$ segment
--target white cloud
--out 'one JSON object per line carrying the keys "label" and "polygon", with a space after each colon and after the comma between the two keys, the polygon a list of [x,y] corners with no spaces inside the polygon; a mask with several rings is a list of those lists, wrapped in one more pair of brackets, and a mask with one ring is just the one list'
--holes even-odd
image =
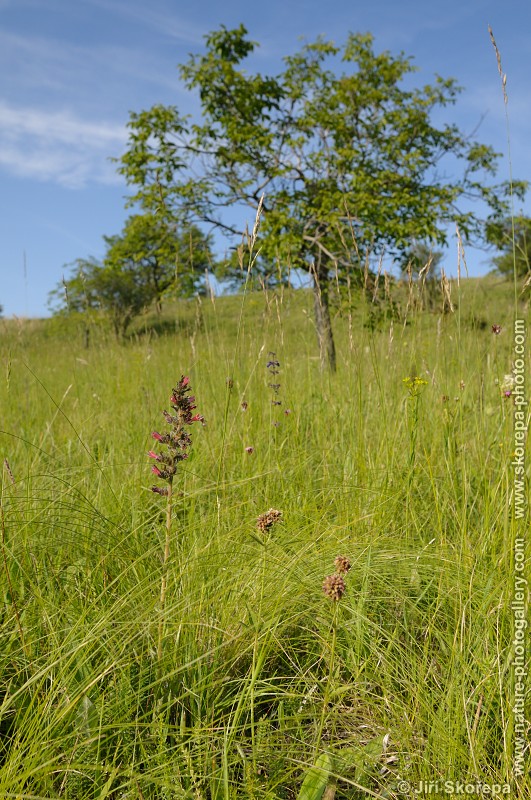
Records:
{"label": "white cloud", "polygon": [[175,12],[175,8],[170,7],[166,10],[157,9],[153,4],[136,4],[130,0],[90,0],[91,3],[107,12],[115,13],[131,21],[139,22],[144,26],[170,37],[186,43],[195,45],[202,44],[204,40],[205,29],[194,24],[178,16]]}
{"label": "white cloud", "polygon": [[38,93],[46,97],[65,98],[77,105],[94,106],[98,104],[110,107],[121,99],[127,104],[133,102],[139,90],[153,91],[153,87],[170,91],[176,95],[183,92],[175,66],[177,59],[168,59],[164,54],[146,46],[109,44],[98,43],[94,45],[81,44],[63,40],[29,35],[21,35],[0,30],[0,84],[2,95],[13,100],[22,94],[34,96]]}
{"label": "white cloud", "polygon": [[14,108],[0,101],[0,132],[17,136],[27,134],[37,137],[42,140],[71,144],[84,145],[89,144],[96,147],[124,141],[126,136],[125,127],[106,123],[99,123],[87,122],[78,118],[68,111],[48,112],[30,108]]}
{"label": "white cloud", "polygon": [[52,181],[71,188],[78,188],[90,182],[105,183],[119,183],[115,168],[109,161],[109,155],[120,153],[126,141],[127,135],[125,127],[107,122],[88,121],[80,118],[69,111],[45,111],[33,108],[17,108],[0,101],[0,166],[7,171],[19,176],[44,181]]}

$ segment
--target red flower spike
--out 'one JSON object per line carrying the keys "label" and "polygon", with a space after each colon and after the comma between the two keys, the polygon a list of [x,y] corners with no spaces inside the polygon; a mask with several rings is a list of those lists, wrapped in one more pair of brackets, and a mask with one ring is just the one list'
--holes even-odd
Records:
{"label": "red flower spike", "polygon": [[[149,457],[160,463],[161,467],[152,467],[152,472],[161,479],[171,484],[178,468],[178,464],[189,457],[188,450],[192,442],[191,437],[187,430],[187,426],[194,422],[205,423],[202,415],[194,412],[196,408],[194,395],[189,394],[191,390],[189,377],[183,375],[171,391],[169,402],[171,403],[173,413],[168,413],[165,409],[162,413],[170,429],[167,433],[161,434],[156,431],[152,432],[152,437],[167,448],[167,452],[159,454],[152,450],[148,452]],[[163,495],[165,492],[156,492]]]}

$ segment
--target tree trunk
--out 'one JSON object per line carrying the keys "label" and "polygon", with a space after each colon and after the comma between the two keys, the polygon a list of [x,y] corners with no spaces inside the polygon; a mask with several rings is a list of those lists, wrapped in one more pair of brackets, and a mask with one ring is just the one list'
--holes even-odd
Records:
{"label": "tree trunk", "polygon": [[323,263],[320,253],[317,262],[313,266],[312,270],[314,281],[314,308],[317,334],[322,368],[328,365],[331,371],[336,371],[336,355],[329,306],[329,285],[328,270],[326,262]]}

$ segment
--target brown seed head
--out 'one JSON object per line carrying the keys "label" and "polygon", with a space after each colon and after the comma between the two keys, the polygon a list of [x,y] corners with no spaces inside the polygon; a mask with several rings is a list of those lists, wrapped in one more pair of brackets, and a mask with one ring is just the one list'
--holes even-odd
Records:
{"label": "brown seed head", "polygon": [[323,582],[322,588],[325,595],[334,601],[339,601],[342,597],[346,589],[345,583],[341,575],[333,574],[325,578]]}
{"label": "brown seed head", "polygon": [[257,526],[260,531],[265,532],[271,528],[282,516],[282,512],[278,510],[271,508],[266,512],[260,515],[257,519]]}
{"label": "brown seed head", "polygon": [[351,563],[349,559],[343,556],[337,556],[334,561],[335,567],[336,567],[336,571],[339,575],[343,575],[349,572],[351,568]]}

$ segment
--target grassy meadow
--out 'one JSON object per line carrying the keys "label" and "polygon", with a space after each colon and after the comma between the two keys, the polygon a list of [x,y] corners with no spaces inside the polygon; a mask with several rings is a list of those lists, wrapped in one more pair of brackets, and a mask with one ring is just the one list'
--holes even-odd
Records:
{"label": "grassy meadow", "polygon": [[[423,311],[405,288],[394,320],[384,299],[358,296],[334,312],[338,372],[320,369],[310,293],[282,289],[224,298],[187,301],[165,309],[164,320],[146,316],[127,340],[118,343],[103,325],[63,319],[0,322],[2,378],[0,384],[2,480],[1,499],[0,797],[84,800],[333,800],[414,796],[425,782],[511,783],[512,797],[531,797],[531,778],[512,783],[511,582],[515,528],[512,511],[513,404],[501,389],[513,362],[514,293],[511,284],[490,278],[452,282],[453,312]],[[190,454],[175,476],[169,557],[165,562],[166,499],[151,492],[151,431],[165,431],[164,409],[180,375],[187,375],[205,424],[193,424]],[[322,591],[338,555],[350,560],[343,595],[335,601]],[[256,519],[272,508],[283,513],[273,525],[258,527]],[[528,306],[519,300],[519,315],[529,322]],[[166,596],[161,607],[161,581],[166,580]]]}

